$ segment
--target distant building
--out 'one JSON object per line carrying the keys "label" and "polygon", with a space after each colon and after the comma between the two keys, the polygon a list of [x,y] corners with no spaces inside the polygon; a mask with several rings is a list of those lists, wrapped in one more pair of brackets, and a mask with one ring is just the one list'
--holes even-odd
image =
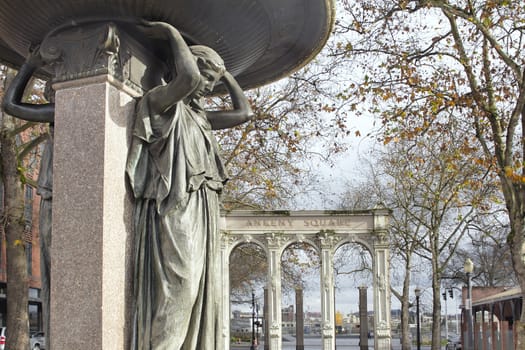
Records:
{"label": "distant building", "polygon": [[[252,330],[254,330],[258,339],[261,339],[263,335],[263,327],[258,327],[256,326],[252,329],[253,314],[250,312],[242,312],[238,310],[234,310],[232,313],[232,317],[230,321],[230,336],[244,339],[251,338]],[[264,320],[261,314],[254,321],[259,321],[262,326]]]}
{"label": "distant building", "polygon": [[[519,287],[512,288],[502,287],[472,287],[472,300],[473,330],[474,348],[478,350],[494,350],[511,349],[518,350],[517,345],[517,325],[522,311],[523,303],[523,294]],[[461,326],[462,340],[467,333],[466,319],[465,314],[467,311],[464,307],[466,300],[467,290],[463,287],[462,294],[462,324]]]}
{"label": "distant building", "polygon": [[295,322],[295,312],[294,307],[295,306],[291,305],[290,306],[283,308],[281,312],[282,314],[282,322]]}

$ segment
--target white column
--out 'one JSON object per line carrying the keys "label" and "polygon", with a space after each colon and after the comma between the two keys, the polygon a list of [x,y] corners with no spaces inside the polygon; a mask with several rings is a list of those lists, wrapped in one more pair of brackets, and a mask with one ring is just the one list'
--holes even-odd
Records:
{"label": "white column", "polygon": [[321,284],[321,302],[322,324],[322,350],[335,350],[335,306],[334,283],[333,258],[332,247],[332,241],[327,234],[322,235],[319,236],[321,244],[321,272],[320,276]]}
{"label": "white column", "polygon": [[374,345],[375,350],[391,350],[390,301],[389,258],[389,251],[388,246],[381,245],[374,245],[374,308],[375,312],[374,323],[374,334],[375,338]]}
{"label": "white column", "polygon": [[[222,333],[224,342],[223,349],[230,349],[230,317],[231,313],[230,306],[230,294],[229,259],[231,250],[228,239],[223,236],[222,242],[221,253],[221,269],[222,277],[221,290],[223,329]],[[224,227],[224,217],[220,218],[222,227]]]}
{"label": "white column", "polygon": [[282,350],[282,328],[281,301],[281,259],[282,247],[280,246],[281,240],[275,234],[267,235],[268,249],[269,254],[268,259],[268,284],[267,288],[268,292],[268,315],[269,343],[269,350]]}
{"label": "white column", "polygon": [[380,204],[373,209],[374,223],[374,234],[375,236],[373,248],[374,266],[374,277],[373,281],[374,287],[374,349],[377,350],[391,350],[391,320],[390,316],[391,304],[389,254],[388,225],[390,214],[390,210],[388,210]]}

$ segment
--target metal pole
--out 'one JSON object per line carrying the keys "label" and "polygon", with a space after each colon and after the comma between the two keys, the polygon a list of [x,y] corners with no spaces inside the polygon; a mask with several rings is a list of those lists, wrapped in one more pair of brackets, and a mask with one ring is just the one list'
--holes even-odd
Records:
{"label": "metal pole", "polygon": [[421,350],[421,343],[420,316],[420,298],[417,294],[416,299],[416,308],[417,324],[416,322],[417,328],[417,350]]}
{"label": "metal pole", "polygon": [[259,315],[259,305],[260,304],[256,303],[256,346],[260,345],[259,344],[259,328],[260,324]]}
{"label": "metal pole", "polygon": [[264,350],[269,350],[270,337],[269,336],[269,307],[268,309],[269,301],[269,293],[267,288],[264,288],[264,296],[263,317],[263,326],[262,330],[264,334]]}
{"label": "metal pole", "polygon": [[471,273],[467,271],[467,296],[465,308],[466,308],[467,334],[467,343],[466,350],[474,350],[473,324],[472,305],[472,294],[471,277]]}
{"label": "metal pole", "polygon": [[459,316],[458,313],[459,308],[458,304],[458,300],[461,298],[456,298],[455,305],[455,311],[456,329],[456,333],[457,335],[461,335],[460,322]]}
{"label": "metal pole", "polygon": [[252,338],[250,350],[255,350],[255,296],[253,290],[252,292]]}
{"label": "metal pole", "polygon": [[449,337],[448,330],[448,305],[447,301],[448,299],[447,294],[447,290],[445,289],[445,309],[445,338],[448,342]]}

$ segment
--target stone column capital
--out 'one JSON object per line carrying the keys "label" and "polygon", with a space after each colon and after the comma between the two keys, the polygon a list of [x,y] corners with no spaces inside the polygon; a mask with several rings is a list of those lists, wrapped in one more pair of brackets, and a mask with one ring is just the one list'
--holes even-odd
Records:
{"label": "stone column capital", "polygon": [[48,34],[40,45],[40,53],[45,62],[49,62],[54,74],[52,81],[56,83],[102,75],[109,75],[121,83],[132,89],[139,94],[156,85],[160,84],[166,65],[156,57],[152,52],[115,23],[111,22],[97,22],[85,24],[61,27]]}
{"label": "stone column capital", "polygon": [[278,231],[276,232],[270,232],[265,234],[266,243],[268,248],[271,250],[276,251],[280,251],[283,247],[289,240],[290,238],[285,235],[284,232]]}
{"label": "stone column capital", "polygon": [[317,235],[317,240],[319,245],[322,250],[329,250],[333,249],[342,238],[332,230],[321,230]]}

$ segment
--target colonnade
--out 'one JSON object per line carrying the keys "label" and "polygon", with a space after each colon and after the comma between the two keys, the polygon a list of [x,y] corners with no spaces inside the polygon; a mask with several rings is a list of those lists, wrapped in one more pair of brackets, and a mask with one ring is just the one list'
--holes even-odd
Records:
{"label": "colonnade", "polygon": [[[473,318],[473,328],[474,348],[481,350],[491,350],[516,349],[516,344],[518,328],[517,324],[520,318],[523,302],[522,294],[520,288],[518,287],[474,301],[472,306]],[[467,336],[465,321],[462,321],[462,329],[463,337]],[[462,320],[465,320],[465,309],[463,309]]]}
{"label": "colonnade", "polygon": [[230,288],[229,283],[229,258],[233,249],[241,244],[250,243],[256,244],[264,250],[268,260],[267,283],[266,287],[268,292],[267,319],[269,334],[269,350],[282,350],[281,300],[282,296],[281,283],[281,258],[285,249],[295,243],[308,243],[318,252],[321,262],[320,278],[322,329],[322,350],[335,350],[335,289],[333,262],[335,252],[342,245],[348,243],[359,243],[371,252],[373,268],[374,332],[374,350],[391,350],[389,269],[388,219],[391,212],[387,209],[380,207],[375,209],[358,211],[233,211],[225,213],[221,216],[221,229],[222,241],[221,260],[222,276],[224,335],[225,349],[229,349],[230,335],[229,329],[231,313],[229,307]]}

